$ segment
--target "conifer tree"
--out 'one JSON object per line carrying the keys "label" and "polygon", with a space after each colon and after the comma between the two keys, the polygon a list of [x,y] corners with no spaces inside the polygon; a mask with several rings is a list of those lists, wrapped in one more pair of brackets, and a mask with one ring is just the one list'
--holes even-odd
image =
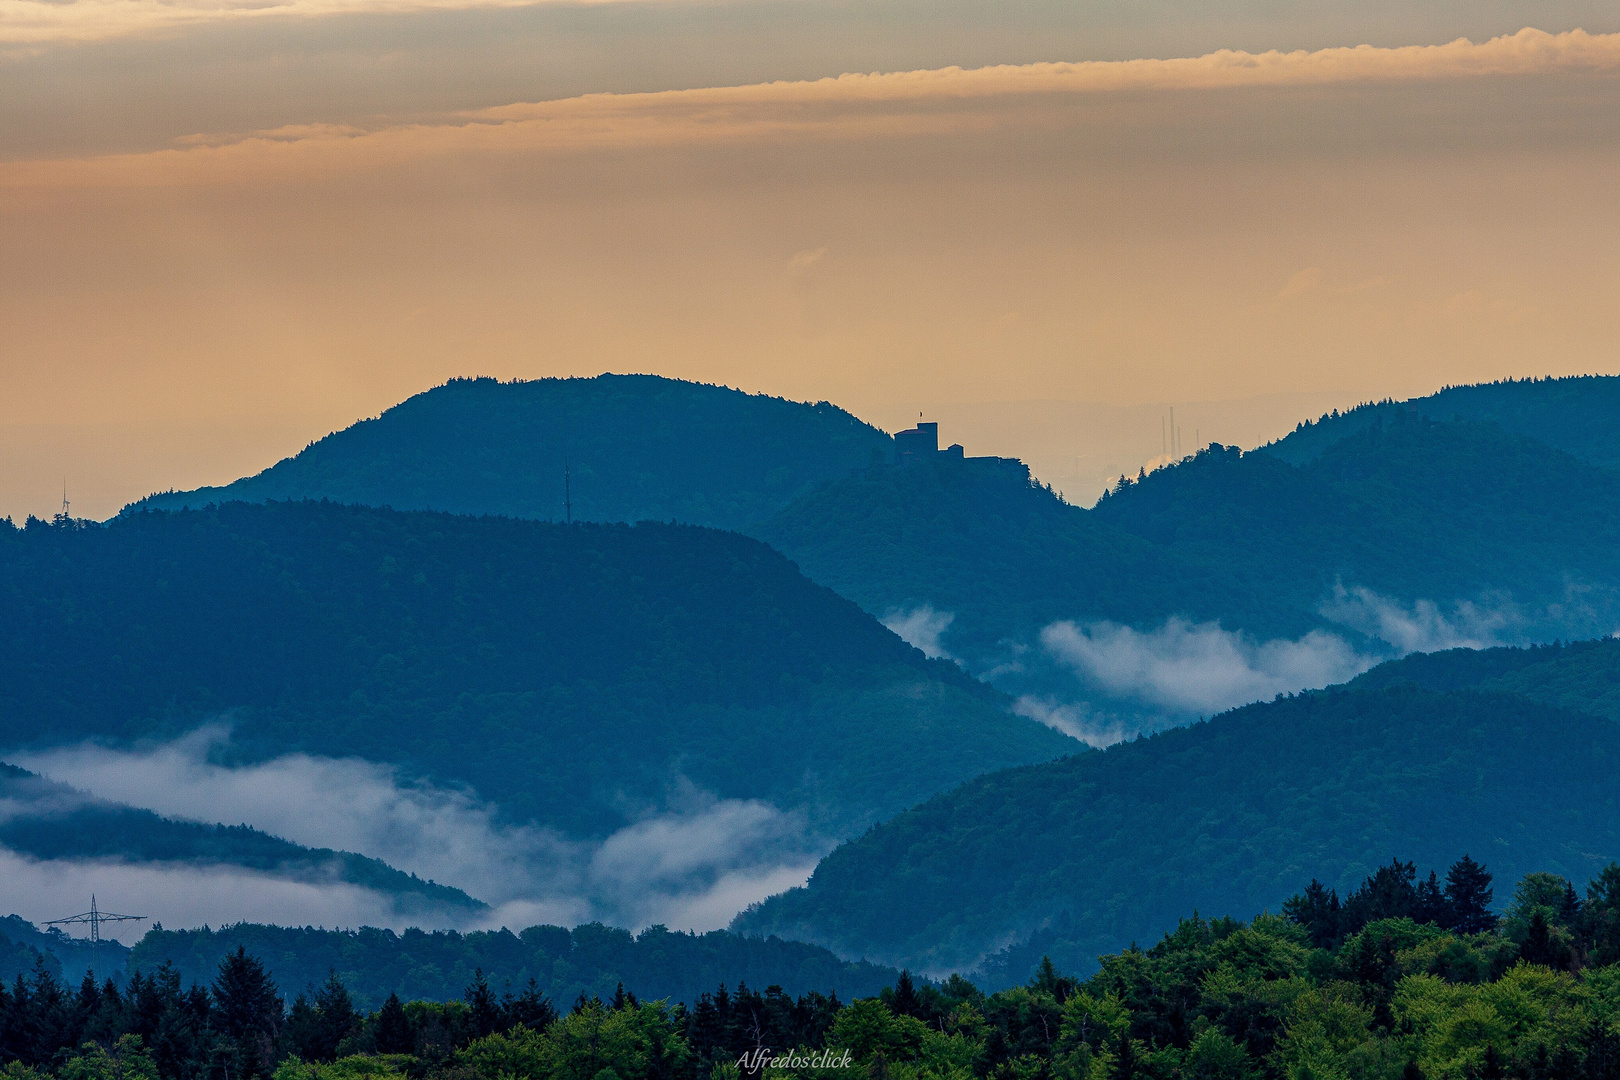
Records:
{"label": "conifer tree", "polygon": [[373,1025],[373,1039],[376,1051],[381,1054],[407,1054],[415,1051],[415,1036],[397,993],[391,993],[378,1013]]}
{"label": "conifer tree", "polygon": [[1445,890],[1445,898],[1450,909],[1451,928],[1462,934],[1476,934],[1492,930],[1499,919],[1488,909],[1493,897],[1492,878],[1483,865],[1476,862],[1465,853],[1448,871]]}

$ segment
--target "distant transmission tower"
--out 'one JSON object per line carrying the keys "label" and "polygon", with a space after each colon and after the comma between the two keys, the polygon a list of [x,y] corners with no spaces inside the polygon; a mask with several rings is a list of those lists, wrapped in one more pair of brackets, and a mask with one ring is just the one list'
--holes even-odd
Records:
{"label": "distant transmission tower", "polygon": [[89,912],[57,920],[46,921],[45,926],[62,926],[78,924],[88,924],[90,928],[90,939],[92,947],[92,968],[94,968],[95,951],[101,942],[100,924],[111,922],[130,921],[142,921],[147,917],[102,912],[98,909],[96,899],[93,893]]}
{"label": "distant transmission tower", "polygon": [[68,498],[67,485],[64,479],[64,487],[62,507],[62,517],[66,519],[70,518],[70,502]]}

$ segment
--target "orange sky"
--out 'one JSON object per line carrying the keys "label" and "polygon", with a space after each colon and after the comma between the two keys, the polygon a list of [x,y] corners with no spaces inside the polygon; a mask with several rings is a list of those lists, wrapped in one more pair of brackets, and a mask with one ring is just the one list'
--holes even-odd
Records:
{"label": "orange sky", "polygon": [[[971,429],[973,402],[1185,403],[1276,395],[1206,435],[1238,441],[1296,411],[1510,375],[1618,370],[1620,37],[1529,32],[1476,45],[1196,56],[1182,61],[1008,66],[635,95],[599,95],[406,117],[372,116],[63,157],[10,155],[0,176],[0,514],[52,511],[64,473],[96,517],[151,489],[228,480],[454,374],[532,376],[642,370],[839,404],[893,428],[918,406],[951,409]],[[1050,458],[1049,477],[1070,454],[1137,455],[1105,430],[1075,431],[1076,413],[1030,406],[1026,422],[984,422],[970,450]]]}

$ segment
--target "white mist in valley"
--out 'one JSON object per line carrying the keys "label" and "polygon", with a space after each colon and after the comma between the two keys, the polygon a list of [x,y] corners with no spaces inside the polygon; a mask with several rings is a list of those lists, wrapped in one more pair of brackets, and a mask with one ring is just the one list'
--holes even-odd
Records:
{"label": "white mist in valley", "polygon": [[[1590,634],[1585,624],[1600,619],[1610,600],[1572,584],[1561,602],[1531,611],[1504,595],[1442,603],[1424,598],[1405,603],[1367,588],[1337,585],[1317,611],[1330,625],[1293,638],[1261,638],[1211,622],[1172,616],[1145,630],[1104,619],[1058,619],[1039,630],[1034,648],[1019,642],[1001,642],[1007,659],[976,674],[1016,695],[1013,711],[1098,748],[1275,696],[1323,688],[1349,680],[1380,663],[1413,653],[1462,648],[1476,649]],[[892,612],[884,624],[931,656],[950,656],[947,632],[964,629],[953,613],[925,604]]]}
{"label": "white mist in valley", "polygon": [[[491,911],[464,919],[463,928],[602,921],[634,928],[655,924],[702,931],[722,927],[746,905],[804,882],[833,841],[813,834],[803,817],[758,800],[722,799],[676,777],[664,802],[602,840],[580,840],[535,826],[510,824],[473,792],[408,780],[393,768],[370,761],[292,754],[240,766],[211,760],[229,742],[229,728],[213,724],[172,742],[129,749],[87,744],[11,756],[20,765],[99,797],[181,819],[247,825],[306,846],[357,852],[443,884],[456,886],[491,905]],[[422,925],[421,915],[399,909],[379,892],[344,883],[308,884],[229,867],[88,860],[32,860],[4,851],[11,908],[32,918],[50,918],[96,891],[146,906],[144,913],[174,925],[259,921],[390,926]]]}

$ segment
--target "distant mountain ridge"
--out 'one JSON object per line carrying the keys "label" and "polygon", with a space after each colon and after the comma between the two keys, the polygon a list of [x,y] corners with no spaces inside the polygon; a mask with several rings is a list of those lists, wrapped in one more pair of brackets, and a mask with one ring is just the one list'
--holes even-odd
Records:
{"label": "distant mountain ridge", "polygon": [[503,382],[488,378],[455,379],[316,442],[265,471],[221,487],[154,494],[125,510],[199,508],[217,502],[320,499],[369,505],[563,521],[670,521],[734,529],[770,514],[813,485],[891,454],[891,437],[825,401],[815,405],[656,376],[606,374],[595,377]]}
{"label": "distant mountain ridge", "polygon": [[1388,426],[1399,417],[1440,421],[1463,420],[1494,423],[1507,432],[1529,437],[1600,468],[1620,471],[1620,375],[1577,376],[1519,379],[1447,387],[1431,395],[1399,401],[1387,399],[1303,422],[1287,436],[1259,449],[1294,465],[1312,460],[1341,439],[1376,426]]}
{"label": "distant mountain ridge", "polygon": [[[1069,506],[1023,473],[945,461],[831,481],[748,530],[793,558],[810,575],[879,614],[927,608],[950,620],[940,646],[1003,686],[1063,692],[1063,677],[1041,675],[1038,635],[1058,620],[1105,621],[1150,632],[1177,617],[1266,641],[1328,630],[1376,657],[1427,644],[1421,633],[1523,640],[1595,636],[1620,625],[1620,476],[1486,421],[1433,421],[1395,411],[1388,421],[1353,430],[1304,464],[1293,465],[1268,452],[1213,446],[1170,466],[1121,484],[1092,510]],[[1434,611],[1425,627],[1414,614],[1421,604]]]}
{"label": "distant mountain ridge", "polygon": [[421,918],[464,918],[488,907],[459,889],[420,879],[377,860],[350,852],[309,848],[243,825],[229,826],[171,819],[150,811],[101,799],[0,761],[0,846],[36,859],[107,859],[133,863],[154,863],[233,867],[291,880],[315,884],[344,883],[374,890],[391,899],[402,916]]}

